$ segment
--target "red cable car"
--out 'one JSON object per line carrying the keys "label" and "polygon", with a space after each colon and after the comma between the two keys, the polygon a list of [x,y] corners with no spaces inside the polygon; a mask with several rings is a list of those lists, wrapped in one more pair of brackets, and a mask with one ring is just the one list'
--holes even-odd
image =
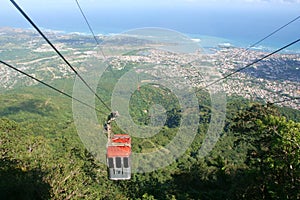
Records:
{"label": "red cable car", "polygon": [[111,142],[108,143],[107,150],[107,160],[109,175],[109,179],[114,180],[127,180],[131,178],[130,155],[131,157],[131,139],[129,135],[123,134],[117,134],[112,137]]}
{"label": "red cable car", "polygon": [[107,151],[106,154],[108,170],[109,175],[109,179],[114,180],[127,180],[131,178],[131,163],[130,159],[131,153],[131,139],[129,135],[125,134],[119,134],[113,135],[111,125],[111,123],[118,115],[117,111],[116,113],[111,113],[111,114],[108,118],[108,120],[106,126],[108,133]]}

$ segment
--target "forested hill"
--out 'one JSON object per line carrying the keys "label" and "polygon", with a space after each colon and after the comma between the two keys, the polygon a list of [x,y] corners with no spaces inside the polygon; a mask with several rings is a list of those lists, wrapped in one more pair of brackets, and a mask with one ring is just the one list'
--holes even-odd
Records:
{"label": "forested hill", "polygon": [[[107,177],[106,165],[97,162],[91,154],[85,149],[78,136],[72,117],[71,102],[59,95],[46,91],[39,85],[22,90],[17,90],[3,93],[0,98],[0,152],[1,156],[0,167],[0,199],[148,199],[272,199],[300,199],[300,116],[299,111],[283,108],[279,109],[270,105],[263,105],[238,98],[228,99],[226,124],[222,136],[213,150],[209,155],[203,158],[198,156],[197,152],[200,147],[207,129],[209,121],[210,106],[200,104],[201,119],[199,125],[198,132],[190,148],[178,159],[168,167],[149,173],[132,175],[132,179],[128,181],[110,181]],[[156,142],[163,146],[172,138],[176,128],[178,113],[175,108],[169,108],[175,112],[169,112],[168,119],[162,134],[153,138],[152,143]],[[138,120],[147,123],[147,119],[139,111],[138,107],[133,107],[131,115]],[[137,139],[133,138],[133,150],[142,152],[148,149]],[[160,96],[163,91],[155,90],[151,98],[172,98]],[[147,96],[143,105],[147,105]]]}

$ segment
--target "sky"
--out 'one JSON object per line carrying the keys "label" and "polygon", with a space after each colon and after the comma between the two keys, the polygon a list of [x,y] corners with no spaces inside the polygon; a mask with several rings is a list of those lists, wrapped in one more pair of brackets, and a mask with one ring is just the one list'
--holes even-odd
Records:
{"label": "sky", "polygon": [[[77,0],[88,8],[93,8],[97,9],[105,7],[122,8],[136,8],[140,7],[147,8],[151,8],[162,7],[166,8],[187,7],[223,7],[227,8],[234,7],[238,7],[242,8],[249,7],[256,7],[254,8],[263,7],[279,7],[283,6],[288,8],[295,8],[300,7],[300,0]],[[25,7],[29,9],[40,9],[45,10],[48,8],[71,7],[73,6],[75,0],[20,0],[16,0],[16,2]],[[4,9],[10,4],[9,0],[1,0],[2,4],[4,5]]]}

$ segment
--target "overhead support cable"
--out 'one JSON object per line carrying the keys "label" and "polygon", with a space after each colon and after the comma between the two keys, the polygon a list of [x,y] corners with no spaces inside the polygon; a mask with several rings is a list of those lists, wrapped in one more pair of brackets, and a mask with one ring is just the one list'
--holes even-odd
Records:
{"label": "overhead support cable", "polygon": [[271,56],[293,45],[299,42],[300,42],[300,38],[296,40],[274,51],[252,62],[243,67],[240,68],[228,74],[221,78],[216,80],[209,84],[204,87],[200,88],[197,90],[195,91],[197,92],[201,90],[207,89],[209,87],[216,84],[221,81],[226,79],[232,76],[237,73],[246,69],[253,66],[255,64],[262,61]]}
{"label": "overhead support cable", "polygon": [[95,110],[100,113],[105,115],[107,114],[101,111],[102,110],[97,109],[94,107],[68,94],[54,87],[49,84],[45,83],[45,82],[40,80],[29,74],[11,65],[1,60],[0,59],[0,63],[26,76],[33,80],[34,80],[55,91],[65,96],[82,104],[94,110]]}
{"label": "overhead support cable", "polygon": [[92,28],[92,27],[89,22],[85,14],[84,13],[83,9],[82,9],[78,0],[75,0],[78,7],[88,27],[93,36],[94,40],[96,41],[97,45],[100,49],[101,53],[105,60],[106,58],[106,57],[101,46],[100,47],[100,43],[95,34]]}
{"label": "overhead support cable", "polygon": [[[239,55],[245,52],[259,44],[269,38],[277,33],[291,24],[300,19],[300,15],[298,16],[285,24],[275,30],[261,39],[256,42],[252,44],[248,47],[244,49],[243,50],[243,51],[238,53]],[[231,58],[231,59],[235,57],[238,54],[234,54]]]}
{"label": "overhead support cable", "polygon": [[61,58],[72,70],[80,79],[86,86],[97,98],[105,107],[106,109],[110,111],[111,110],[109,107],[100,97],[89,85],[77,71],[68,61],[60,52],[45,35],[39,28],[31,19],[22,9],[14,0],[10,0],[11,2],[15,7],[23,16],[35,29],[44,39],[53,49]]}
{"label": "overhead support cable", "polygon": [[248,47],[245,51],[246,51],[255,46],[259,44],[270,37],[286,27],[299,19],[300,19],[300,15],[298,16],[282,26],[272,32],[260,40],[254,43]]}

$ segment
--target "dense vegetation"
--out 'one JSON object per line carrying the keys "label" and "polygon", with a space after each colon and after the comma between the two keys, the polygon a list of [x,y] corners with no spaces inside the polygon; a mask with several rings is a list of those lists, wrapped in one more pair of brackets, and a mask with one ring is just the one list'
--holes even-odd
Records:
{"label": "dense vegetation", "polygon": [[[71,101],[57,94],[46,90],[41,86],[35,86],[2,93],[0,99],[0,199],[7,199],[178,199],[300,199],[300,134],[299,111],[255,103],[239,98],[228,98],[226,124],[222,136],[213,150],[209,155],[203,158],[198,156],[198,152],[207,129],[211,112],[209,97],[204,93],[198,93],[200,114],[198,133],[190,148],[182,156],[169,166],[151,173],[139,174],[134,174],[130,181],[110,181],[107,177],[106,166],[96,161],[92,155],[86,151],[76,132],[76,128],[73,122],[71,108]],[[163,88],[145,87],[131,96],[131,115],[136,123],[149,124],[149,116],[141,111],[146,110],[151,103],[164,102],[170,102],[164,105],[167,112],[167,121],[160,133],[145,142],[140,139],[133,138],[133,151],[140,152],[151,150],[154,145],[163,146],[171,140],[176,130],[182,114],[173,96]],[[114,86],[102,78],[103,93],[109,97],[109,90]],[[67,83],[66,90],[70,90]]]}

